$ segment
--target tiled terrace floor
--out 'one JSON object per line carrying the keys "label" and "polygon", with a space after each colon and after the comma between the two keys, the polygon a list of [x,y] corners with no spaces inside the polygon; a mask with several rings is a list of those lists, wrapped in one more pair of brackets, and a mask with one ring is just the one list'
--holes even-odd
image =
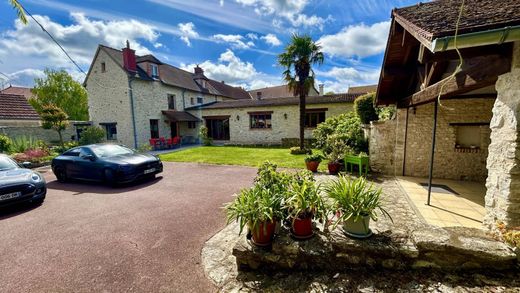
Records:
{"label": "tiled terrace floor", "polygon": [[398,177],[398,181],[400,185],[406,193],[418,212],[424,219],[427,223],[441,227],[458,226],[481,228],[484,215],[485,214],[484,201],[486,190],[484,183],[438,179],[433,179],[433,184],[443,185],[448,187],[456,194],[437,188],[432,189],[431,200],[430,206],[426,205],[427,199],[427,187],[420,184],[427,184],[428,178],[406,177]]}

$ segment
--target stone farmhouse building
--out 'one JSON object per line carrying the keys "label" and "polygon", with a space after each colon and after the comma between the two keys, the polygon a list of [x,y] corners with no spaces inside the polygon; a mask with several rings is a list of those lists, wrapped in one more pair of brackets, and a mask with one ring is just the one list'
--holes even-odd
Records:
{"label": "stone farmhouse building", "polygon": [[[440,178],[486,182],[485,209],[484,225],[491,228],[499,221],[511,227],[520,226],[520,2],[515,0],[493,1],[466,0],[455,44],[455,30],[461,1],[442,1],[430,2],[393,10],[391,27],[377,91],[377,104],[382,105],[397,105],[397,119],[380,123],[372,123],[370,140],[371,168],[391,175]],[[456,51],[456,45],[462,56],[462,64]]]}
{"label": "stone farmhouse building", "polygon": [[[206,77],[202,68],[196,66],[192,73],[162,62],[152,55],[137,56],[127,42],[127,47],[120,50],[100,45],[96,53],[84,83],[88,93],[90,118],[93,124],[101,126],[106,130],[108,140],[135,147],[149,144],[150,139],[182,137],[182,143],[194,143],[198,141],[198,134],[201,125],[206,125],[210,135],[215,141],[230,144],[282,144],[283,140],[297,139],[299,122],[298,101],[285,86],[260,89],[248,92],[242,88],[230,86],[223,81],[216,81]],[[309,139],[312,135],[311,129],[328,117],[351,110],[353,101],[359,94],[350,95],[344,94],[324,96],[313,88],[309,91],[306,135]]]}

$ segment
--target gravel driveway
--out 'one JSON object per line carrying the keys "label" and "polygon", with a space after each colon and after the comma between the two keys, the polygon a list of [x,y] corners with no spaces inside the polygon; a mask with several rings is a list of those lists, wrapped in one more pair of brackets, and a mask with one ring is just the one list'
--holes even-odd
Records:
{"label": "gravel driveway", "polygon": [[200,264],[200,252],[204,242],[225,226],[225,219],[221,206],[232,199],[231,195],[251,184],[257,169],[245,167],[204,165],[185,163],[165,163],[163,175],[155,180],[133,185],[114,188],[85,183],[58,183],[51,171],[44,173],[49,188],[47,198],[43,205],[38,207],[24,206],[0,210],[0,292],[84,292],[88,291],[125,292],[211,292],[216,290],[205,276]]}

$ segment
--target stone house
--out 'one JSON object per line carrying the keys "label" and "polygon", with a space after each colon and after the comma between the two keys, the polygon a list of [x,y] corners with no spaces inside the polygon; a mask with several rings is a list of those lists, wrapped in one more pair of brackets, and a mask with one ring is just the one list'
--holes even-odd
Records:
{"label": "stone house", "polygon": [[[108,140],[135,147],[149,144],[150,139],[181,137],[183,143],[194,143],[198,141],[198,134],[201,125],[206,125],[212,138],[223,143],[234,144],[281,144],[283,139],[298,138],[298,103],[286,86],[259,89],[248,92],[241,88],[231,86],[222,81],[216,81],[206,77],[202,68],[197,66],[192,73],[164,63],[151,55],[137,56],[128,44],[126,48],[119,50],[100,45],[96,53],[84,83],[89,96],[89,111],[92,122],[106,129]],[[314,88],[309,91],[308,138],[312,135],[310,130],[330,115],[335,115],[351,110],[353,99],[358,95],[344,95],[322,96]]]}
{"label": "stone house", "polygon": [[[487,192],[485,196],[486,215],[483,223],[490,228],[499,220],[510,226],[520,226],[520,2],[515,0],[493,1],[466,0],[457,34],[455,33],[461,2],[444,0],[431,2],[393,10],[391,27],[377,91],[377,105],[397,105],[396,120],[380,123],[372,123],[370,140],[371,168],[391,175],[442,178],[486,182]],[[455,48],[461,52],[462,63]]]}

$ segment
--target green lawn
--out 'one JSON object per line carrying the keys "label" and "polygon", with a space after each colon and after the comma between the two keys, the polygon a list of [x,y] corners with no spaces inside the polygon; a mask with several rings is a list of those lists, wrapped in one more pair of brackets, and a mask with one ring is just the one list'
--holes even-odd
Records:
{"label": "green lawn", "polygon": [[[163,161],[180,162],[191,162],[215,164],[237,165],[257,167],[265,161],[269,161],[278,165],[278,167],[287,168],[305,168],[304,155],[291,155],[288,148],[247,147],[223,146],[203,146],[201,147],[193,148],[162,155],[159,156]],[[320,170],[325,170],[327,165],[323,162],[320,166]]]}

